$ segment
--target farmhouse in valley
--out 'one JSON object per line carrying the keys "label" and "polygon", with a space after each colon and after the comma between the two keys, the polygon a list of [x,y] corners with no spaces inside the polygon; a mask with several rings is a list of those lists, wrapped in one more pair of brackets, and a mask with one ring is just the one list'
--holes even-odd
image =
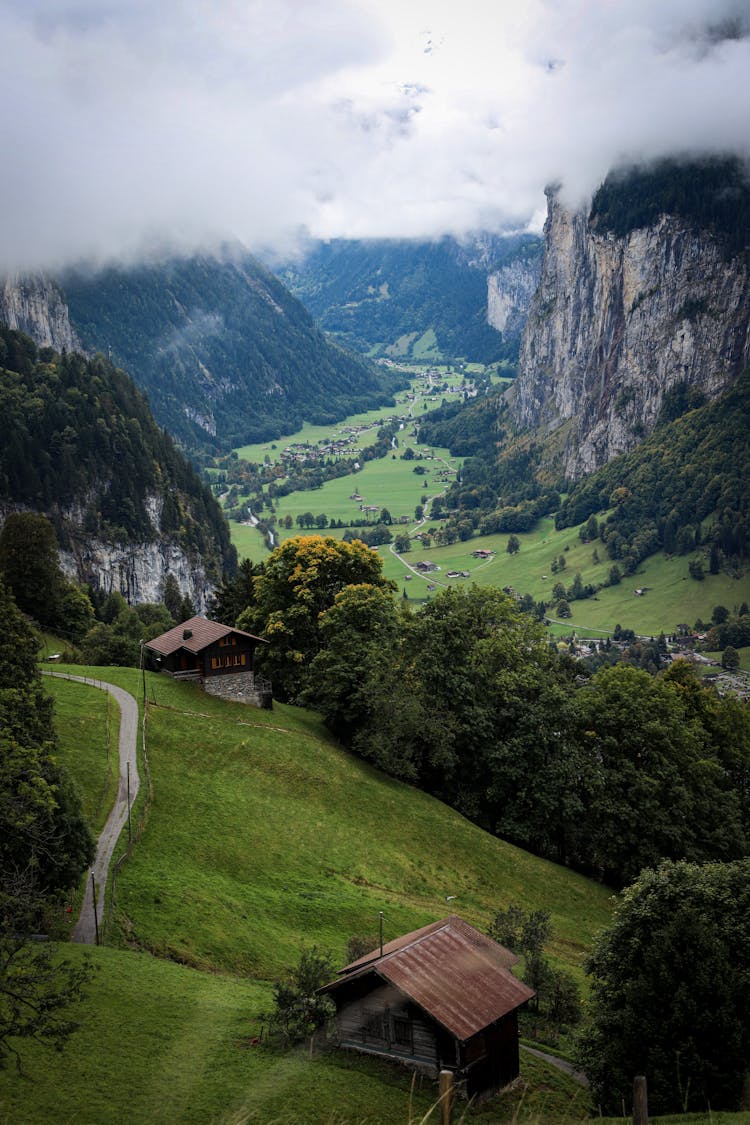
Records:
{"label": "farmhouse in valley", "polygon": [[145,644],[144,648],[151,654],[150,665],[176,678],[200,682],[204,690],[211,694],[265,708],[272,708],[272,689],[270,683],[254,674],[254,654],[257,647],[268,642],[244,631],[209,620],[201,616],[195,616]]}
{"label": "farmhouse in valley", "polygon": [[519,1075],[519,1058],[517,1012],[535,993],[509,971],[519,958],[458,917],[453,915],[396,939],[351,963],[321,990],[333,999],[337,1007],[336,1024],[340,1046],[394,1059],[433,1075],[444,1069],[454,1070],[457,1087],[468,1097],[487,1096],[508,1084]]}

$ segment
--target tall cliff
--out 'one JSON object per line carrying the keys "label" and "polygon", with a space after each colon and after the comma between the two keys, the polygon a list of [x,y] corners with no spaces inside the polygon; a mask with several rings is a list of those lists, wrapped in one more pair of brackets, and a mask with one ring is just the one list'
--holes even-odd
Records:
{"label": "tall cliff", "polygon": [[41,347],[51,347],[59,352],[82,350],[80,341],[70,321],[68,307],[64,297],[57,285],[48,278],[41,275],[15,276],[0,282],[0,323],[27,334]]}
{"label": "tall cliff", "polygon": [[516,260],[488,274],[487,281],[487,321],[492,327],[501,332],[506,343],[514,342],[520,343],[531,305],[540,277],[540,258],[535,257]]}
{"label": "tall cliff", "polygon": [[750,359],[750,265],[746,249],[729,246],[719,230],[678,213],[657,213],[647,224],[616,232],[587,212],[566,210],[554,190],[548,191],[548,215],[544,232],[545,246],[540,283],[532,302],[522,342],[518,377],[510,394],[511,415],[518,428],[560,432],[564,474],[574,480],[638,445],[654,429],[666,392],[676,386],[693,388],[710,401],[733,383]]}

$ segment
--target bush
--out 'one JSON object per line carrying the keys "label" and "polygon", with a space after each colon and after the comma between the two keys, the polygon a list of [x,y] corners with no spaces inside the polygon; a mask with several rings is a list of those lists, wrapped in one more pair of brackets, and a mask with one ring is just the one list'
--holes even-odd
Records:
{"label": "bush", "polygon": [[288,981],[276,981],[273,987],[274,1009],[267,1017],[271,1036],[277,1036],[286,1047],[302,1040],[327,1024],[335,1015],[335,1005],[329,997],[319,995],[317,990],[335,975],[331,953],[318,950],[314,945],[310,950],[302,950],[298,966],[290,971]]}

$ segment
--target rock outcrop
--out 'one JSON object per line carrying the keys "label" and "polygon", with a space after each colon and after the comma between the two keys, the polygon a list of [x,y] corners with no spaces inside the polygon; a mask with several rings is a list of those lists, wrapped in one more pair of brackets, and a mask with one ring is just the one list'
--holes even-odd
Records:
{"label": "rock outcrop", "polygon": [[0,323],[29,335],[40,347],[51,347],[56,351],[83,351],[82,345],[70,321],[68,307],[64,297],[53,281],[41,275],[8,278],[0,283]]}
{"label": "rock outcrop", "polygon": [[527,320],[532,300],[539,281],[541,260],[537,258],[519,259],[489,274],[487,281],[487,320],[490,326],[502,332],[506,343],[520,338]]}
{"label": "rock outcrop", "polygon": [[93,538],[81,538],[68,550],[60,552],[61,567],[67,576],[77,582],[90,582],[103,593],[119,592],[130,605],[163,601],[165,579],[171,574],[177,581],[182,595],[190,598],[197,613],[205,612],[214,584],[207,576],[201,560],[189,558],[176,543],[162,540],[149,542],[117,544]]}
{"label": "rock outcrop", "polygon": [[574,480],[636,446],[654,428],[666,393],[677,385],[696,388],[711,400],[732,383],[750,359],[750,270],[747,255],[728,258],[721,243],[708,232],[695,230],[675,217],[664,215],[652,226],[637,229],[622,237],[592,229],[587,212],[569,212],[550,190],[541,279],[531,305],[521,347],[518,377],[510,393],[511,413],[517,427],[550,433],[564,426],[563,472]]}

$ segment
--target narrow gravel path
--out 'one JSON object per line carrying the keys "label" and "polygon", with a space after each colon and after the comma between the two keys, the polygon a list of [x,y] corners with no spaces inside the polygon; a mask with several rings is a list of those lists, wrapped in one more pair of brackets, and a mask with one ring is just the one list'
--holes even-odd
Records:
{"label": "narrow gravel path", "polygon": [[520,1044],[521,1051],[525,1051],[539,1058],[567,1074],[582,1086],[588,1088],[589,1083],[586,1077],[581,1071],[577,1070],[573,1064],[556,1056],[528,1046],[524,1044]]}
{"label": "narrow gravel path", "polygon": [[[96,887],[97,909],[98,920],[102,920],[108,869],[118,839],[127,822],[128,814],[128,762],[130,766],[130,795],[131,807],[135,800],[139,787],[137,764],[138,705],[134,697],[122,689],[103,681],[69,674],[45,671],[46,675],[78,682],[109,692],[120,706],[119,756],[119,783],[117,797],[98,841],[96,855],[92,870]],[[80,916],[73,930],[71,940],[75,942],[94,944],[96,936],[92,880],[89,874],[86,885],[85,897]]]}

